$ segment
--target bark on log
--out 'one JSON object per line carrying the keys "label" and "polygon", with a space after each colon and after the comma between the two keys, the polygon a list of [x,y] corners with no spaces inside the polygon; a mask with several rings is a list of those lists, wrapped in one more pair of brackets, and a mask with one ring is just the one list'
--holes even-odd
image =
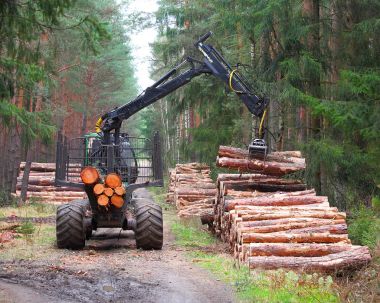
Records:
{"label": "bark on log", "polygon": [[235,208],[235,206],[240,205],[264,206],[283,206],[302,205],[323,203],[328,201],[327,197],[319,196],[291,196],[287,197],[283,196],[281,197],[261,197],[253,198],[239,199],[225,200],[225,204],[224,207],[225,211],[229,211]]}
{"label": "bark on log", "polygon": [[[287,224],[282,224],[262,226],[263,225],[251,227],[244,227],[238,224],[237,229],[239,233],[246,233],[250,232],[257,233],[269,233],[286,231],[290,231],[294,229],[306,232],[305,228],[316,227],[326,227],[326,231],[328,231],[330,226],[338,226],[343,228],[347,228],[346,223],[345,225],[345,220],[330,220],[331,223],[327,225],[323,220],[319,221],[314,221],[298,223],[299,222],[290,222]],[[245,223],[244,221],[240,223]]]}
{"label": "bark on log", "polygon": [[278,191],[287,192],[302,191],[307,189],[306,184],[296,183],[291,184],[287,184],[284,182],[271,183],[263,182],[257,181],[259,182],[246,182],[236,183],[238,182],[224,184],[224,188],[227,192],[231,191],[229,188],[233,190],[242,191],[251,191],[270,192],[274,192]]}
{"label": "bark on log", "polygon": [[347,226],[346,222],[341,224],[336,224],[323,226],[313,227],[309,227],[289,230],[290,233],[321,233],[328,232],[332,234],[347,234]]}
{"label": "bark on log", "polygon": [[318,257],[350,250],[353,246],[349,244],[318,244],[296,243],[250,243],[248,247],[247,255],[250,257],[257,256],[278,256],[301,257]]}
{"label": "bark on log", "polygon": [[249,257],[248,259],[250,268],[253,269],[257,268],[266,269],[275,269],[280,268],[295,269],[303,271],[316,271],[329,272],[336,271],[357,269],[368,264],[371,260],[371,256],[367,247],[353,246],[350,250],[319,257],[289,257],[265,256]]}
{"label": "bark on log", "polygon": [[[83,190],[81,188],[77,187],[64,187],[46,186],[41,186],[28,184],[28,192],[57,192],[68,191],[75,192],[73,191],[79,192],[83,192]],[[21,186],[19,183],[16,188],[17,190],[21,190]]]}
{"label": "bark on log", "polygon": [[[232,174],[218,174],[217,180],[218,182],[225,181],[245,181],[258,180],[268,178],[273,178],[273,176],[268,176],[261,174],[238,174],[234,173]],[[275,179],[281,180],[283,180],[279,178],[277,178]]]}
{"label": "bark on log", "polygon": [[217,191],[214,187],[214,189],[193,188],[191,187],[180,187],[175,190],[176,195],[178,196],[197,195],[203,195],[212,196],[216,195]]}
{"label": "bark on log", "polygon": [[239,222],[238,224],[238,228],[260,227],[269,226],[288,224],[299,223],[304,224],[309,223],[313,223],[323,225],[336,224],[340,224],[345,223],[345,219],[319,219],[308,217],[301,217],[297,218],[289,218],[279,219],[260,221],[253,221]]}
{"label": "bark on log", "polygon": [[[55,178],[36,178],[30,177],[28,181],[29,186],[30,185],[47,186],[52,186],[55,184],[54,179]],[[18,177],[17,180],[17,182],[22,182],[22,178]]]}
{"label": "bark on log", "polygon": [[[29,197],[33,196],[34,197],[42,197],[40,196],[47,197],[83,197],[84,193],[82,192],[71,192],[67,191],[65,192],[28,192],[27,195]],[[16,191],[16,194],[19,195],[22,193],[20,191]]]}
{"label": "bark on log", "polygon": [[281,205],[271,206],[243,205],[237,205],[232,209],[237,211],[252,210],[263,210],[261,211],[270,210],[280,211],[287,210],[326,210],[337,211],[337,207],[330,207],[328,202],[325,202],[321,203],[314,204],[296,205]]}
{"label": "bark on log", "polygon": [[[299,157],[300,154],[296,152],[286,153],[281,152],[277,152],[275,153],[271,153],[266,156],[266,161],[272,162],[287,163],[305,163],[305,160],[303,158]],[[249,155],[248,150],[234,147],[226,146],[220,146],[218,152],[218,156],[220,157],[224,157],[238,159],[252,159],[252,156]],[[292,153],[294,154],[292,155],[297,155],[297,157],[291,157]],[[261,156],[260,159],[262,159]]]}
{"label": "bark on log", "polygon": [[[31,170],[33,171],[50,172],[55,172],[56,168],[56,167],[55,163],[44,163],[32,162],[31,165]],[[20,167],[21,170],[24,170],[26,163],[27,162],[21,162]]]}
{"label": "bark on log", "polygon": [[71,202],[78,199],[83,199],[84,197],[85,196],[71,197],[67,197],[61,196],[63,197],[49,196],[37,196],[39,197],[31,196],[27,196],[27,201],[30,201],[30,198],[37,199],[38,199],[38,201],[49,203],[56,203],[54,202],[60,203],[67,202]]}
{"label": "bark on log", "polygon": [[274,234],[254,233],[243,233],[241,237],[241,243],[249,243],[253,242],[260,243],[340,243],[351,243],[347,235],[334,234],[334,235],[327,233],[321,233],[299,234],[291,234],[283,232]]}
{"label": "bark on log", "polygon": [[334,212],[326,211],[320,210],[322,211],[299,211],[289,212],[283,211],[272,214],[268,213],[254,214],[249,214],[241,215],[242,221],[257,221],[277,219],[288,218],[307,217],[311,218],[330,219],[346,219],[346,214],[342,212]]}
{"label": "bark on log", "polygon": [[287,174],[296,172],[305,169],[305,165],[300,163],[284,163],[264,161],[260,160],[238,159],[222,157],[218,157],[216,164],[218,167],[222,167],[242,171],[252,171],[259,172],[263,174],[277,176],[282,176]]}
{"label": "bark on log", "polygon": [[189,206],[197,204],[201,204],[208,205],[208,207],[212,207],[211,206],[214,202],[215,198],[209,198],[200,200],[190,201],[186,199],[180,198],[177,199],[177,204],[180,205],[185,206]]}

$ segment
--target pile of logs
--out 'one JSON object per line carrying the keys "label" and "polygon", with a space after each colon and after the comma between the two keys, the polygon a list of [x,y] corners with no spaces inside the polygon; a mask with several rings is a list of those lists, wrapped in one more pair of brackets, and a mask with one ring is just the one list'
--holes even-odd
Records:
{"label": "pile of logs", "polygon": [[170,180],[169,185],[169,191],[167,195],[167,202],[175,204],[177,208],[179,217],[206,216],[212,216],[213,212],[213,206],[216,194],[216,187],[213,181],[210,177],[210,169],[208,165],[197,163],[189,163],[185,164],[177,164],[175,168],[169,171],[169,176]]}
{"label": "pile of logs", "polygon": [[218,154],[217,165],[223,167],[251,172],[251,174],[219,174],[217,182],[217,196],[214,208],[214,218],[202,217],[203,221],[210,224],[214,232],[230,245],[231,251],[240,262],[248,263],[251,268],[259,268],[268,269],[283,268],[320,271],[334,271],[338,270],[356,268],[369,262],[371,258],[367,247],[352,246],[347,234],[346,213],[338,211],[337,207],[330,207],[327,197],[317,195],[313,189],[308,189],[299,179],[281,178],[288,173],[293,173],[305,168],[305,161],[298,152],[279,152],[268,155],[266,159],[251,159],[245,150],[229,147],[221,146]]}
{"label": "pile of logs", "polygon": [[114,173],[109,173],[104,179],[104,183],[101,178],[99,172],[93,167],[86,167],[81,171],[80,176],[82,181],[85,185],[90,187],[95,195],[99,206],[103,207],[107,210],[109,207],[113,206],[117,208],[121,208],[124,203],[124,197],[126,193],[126,189],[123,187],[121,178],[118,174]]}
{"label": "pile of logs", "polygon": [[[83,199],[85,195],[82,189],[74,187],[54,187],[55,175],[55,163],[43,163],[33,162],[30,169],[27,192],[27,199],[34,198],[42,202],[57,204],[64,203],[77,199]],[[22,162],[20,166],[20,171],[17,179],[16,196],[20,196],[21,187],[23,175],[24,174],[25,162]],[[80,180],[79,178],[80,168],[78,167],[72,167],[68,170],[71,177]]]}

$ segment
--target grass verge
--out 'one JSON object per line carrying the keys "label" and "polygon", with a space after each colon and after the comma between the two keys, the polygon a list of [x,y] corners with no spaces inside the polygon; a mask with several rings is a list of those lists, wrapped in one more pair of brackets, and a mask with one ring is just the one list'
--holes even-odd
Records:
{"label": "grass verge", "polygon": [[46,217],[55,215],[57,206],[53,205],[36,202],[31,202],[33,203],[29,203],[22,206],[11,206],[1,207],[0,210],[0,218],[6,218],[4,217],[14,216],[27,218],[36,217]]}
{"label": "grass verge", "polygon": [[285,302],[283,303],[300,302],[310,303],[319,302],[339,302],[339,298],[333,288],[333,280],[331,276],[323,276],[316,274],[299,274],[292,271],[277,270],[275,271],[250,271],[248,267],[244,265],[238,265],[235,259],[229,255],[218,252],[210,252],[209,246],[215,244],[215,240],[206,231],[198,230],[194,227],[185,226],[180,222],[174,222],[171,226],[178,245],[185,247],[189,249],[188,254],[193,262],[213,273],[217,278],[232,286],[235,290],[239,301],[244,302]]}

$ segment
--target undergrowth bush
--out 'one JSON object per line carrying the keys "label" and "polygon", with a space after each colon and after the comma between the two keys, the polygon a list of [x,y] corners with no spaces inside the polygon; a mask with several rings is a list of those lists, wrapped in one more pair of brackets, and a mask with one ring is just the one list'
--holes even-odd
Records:
{"label": "undergrowth bush", "polygon": [[34,233],[35,229],[35,228],[34,224],[30,221],[26,221],[20,225],[16,230],[19,233],[25,236],[30,236]]}
{"label": "undergrowth bush", "polygon": [[377,244],[380,240],[380,218],[376,216],[374,210],[362,206],[352,213],[352,218],[348,220],[348,229],[349,235],[353,243],[360,245],[365,245],[373,249],[375,248]]}

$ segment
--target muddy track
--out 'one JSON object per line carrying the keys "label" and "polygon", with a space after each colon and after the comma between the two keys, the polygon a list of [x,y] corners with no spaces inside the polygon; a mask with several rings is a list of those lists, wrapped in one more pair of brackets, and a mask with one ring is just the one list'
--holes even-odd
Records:
{"label": "muddy track", "polygon": [[37,296],[35,302],[50,302],[52,297],[54,302],[197,302],[234,302],[231,288],[214,278],[206,271],[201,269],[188,258],[183,250],[175,245],[172,236],[165,225],[165,242],[162,251],[142,251],[136,249],[133,232],[122,232],[118,229],[107,230],[101,229],[94,233],[94,238],[87,242],[84,251],[74,251],[54,249],[47,259],[30,261],[26,260],[0,261],[0,291],[0,298],[2,293],[10,297],[8,302],[34,302],[13,300],[10,290],[16,284],[20,288],[17,293],[25,291],[25,297]]}

